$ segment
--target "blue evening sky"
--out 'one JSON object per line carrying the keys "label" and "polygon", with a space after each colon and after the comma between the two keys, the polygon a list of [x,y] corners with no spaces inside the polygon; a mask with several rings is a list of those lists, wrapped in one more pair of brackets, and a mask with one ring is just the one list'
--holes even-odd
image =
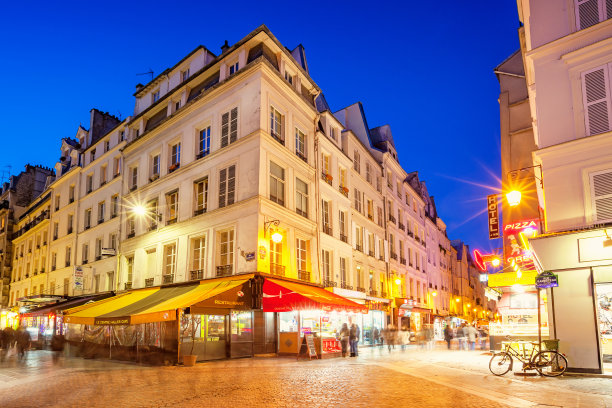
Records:
{"label": "blue evening sky", "polygon": [[450,239],[461,239],[485,252],[502,244],[488,240],[485,197],[499,187],[500,162],[498,84],[492,69],[518,48],[516,1],[509,0],[444,1],[399,2],[392,4],[373,2],[224,2],[112,1],[46,2],[38,1],[5,3],[0,14],[0,74],[3,96],[0,100],[0,169],[10,165],[15,174],[27,163],[53,166],[59,157],[60,138],[74,136],[80,122],[87,128],[91,107],[125,117],[133,113],[135,84],[148,81],[148,77],[135,75],[152,69],[157,74],[174,64],[201,43],[217,54],[225,39],[233,44],[263,23],[290,50],[300,43],[304,45],[311,75],[324,92],[333,111],[358,101],[363,103],[370,128],[390,123],[402,166],[408,171],[417,170],[435,199],[440,217],[446,222]]}

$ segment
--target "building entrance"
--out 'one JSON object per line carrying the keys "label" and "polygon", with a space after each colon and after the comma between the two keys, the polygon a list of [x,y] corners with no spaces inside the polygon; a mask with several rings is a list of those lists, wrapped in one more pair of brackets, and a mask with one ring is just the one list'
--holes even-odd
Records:
{"label": "building entrance", "polygon": [[612,283],[601,283],[596,285],[596,303],[598,316],[600,339],[600,346],[603,356],[604,370],[605,372],[612,371]]}

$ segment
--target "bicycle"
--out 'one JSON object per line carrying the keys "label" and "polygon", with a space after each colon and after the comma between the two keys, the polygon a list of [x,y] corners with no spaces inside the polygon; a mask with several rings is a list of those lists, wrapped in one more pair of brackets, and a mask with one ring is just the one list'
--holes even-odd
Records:
{"label": "bicycle", "polygon": [[[489,368],[492,373],[497,376],[503,376],[513,368],[513,357],[517,359],[523,363],[523,371],[528,370],[537,370],[540,375],[551,377],[561,376],[566,370],[568,362],[564,355],[555,350],[541,350],[540,344],[532,342],[533,347],[528,358],[524,355],[520,354],[519,350],[514,349],[510,341],[502,352],[494,354],[489,363]],[[539,350],[536,354],[536,349]]]}

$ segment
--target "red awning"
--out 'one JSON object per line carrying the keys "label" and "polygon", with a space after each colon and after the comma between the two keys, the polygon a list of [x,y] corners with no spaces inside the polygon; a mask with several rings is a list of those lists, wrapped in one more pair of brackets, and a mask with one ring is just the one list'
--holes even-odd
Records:
{"label": "red awning", "polygon": [[282,312],[300,310],[348,311],[353,312],[368,313],[367,307],[349,300],[322,288],[307,285],[298,283],[266,278],[263,287],[263,297],[262,304],[264,312]]}

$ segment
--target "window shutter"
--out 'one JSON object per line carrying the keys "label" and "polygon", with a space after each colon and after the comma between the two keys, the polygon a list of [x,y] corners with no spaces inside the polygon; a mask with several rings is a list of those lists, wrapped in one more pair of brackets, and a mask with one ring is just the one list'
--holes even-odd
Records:
{"label": "window shutter", "polygon": [[235,199],[235,165],[233,165],[229,167],[228,172],[228,180],[227,182],[228,186],[227,191],[228,189],[227,196],[227,204],[230,205],[234,203]]}
{"label": "window shutter", "polygon": [[596,24],[600,22],[598,0],[577,0],[575,8],[577,21],[576,20],[577,28],[580,30],[585,29]]}
{"label": "window shutter", "polygon": [[227,179],[227,169],[221,169],[219,175],[219,208],[225,207],[226,203],[226,199]]}
{"label": "window shutter", "polygon": [[610,117],[609,113],[610,109],[609,84],[608,68],[605,66],[587,72],[582,74],[583,96],[583,100],[585,113],[586,131],[587,135],[593,135],[605,132],[610,130]]}
{"label": "window shutter", "polygon": [[375,256],[377,259],[380,257],[380,249],[379,251],[380,245],[380,240],[376,235],[374,239],[375,246],[374,250]]}
{"label": "window shutter", "polygon": [[227,112],[222,115],[222,119],[221,140],[221,147],[225,147],[228,145],[229,139],[228,140],[229,134],[229,112]]}
{"label": "window shutter", "polygon": [[593,210],[594,215],[593,220],[599,222],[608,221],[612,221],[612,170],[607,170],[590,174],[590,179]]}
{"label": "window shutter", "polygon": [[237,140],[238,126],[238,107],[231,109],[230,135],[230,138],[229,143],[233,143]]}
{"label": "window shutter", "polygon": [[351,223],[352,227],[351,231],[352,239],[352,244],[353,248],[356,248],[356,230],[356,226],[355,222],[352,221]]}
{"label": "window shutter", "polygon": [[367,230],[364,226],[363,231],[363,249],[365,254],[367,254],[370,248],[369,247],[369,235]]}
{"label": "window shutter", "polygon": [[384,254],[384,258],[385,262],[389,262],[389,242],[386,240],[384,240],[384,248],[383,248],[385,253]]}

